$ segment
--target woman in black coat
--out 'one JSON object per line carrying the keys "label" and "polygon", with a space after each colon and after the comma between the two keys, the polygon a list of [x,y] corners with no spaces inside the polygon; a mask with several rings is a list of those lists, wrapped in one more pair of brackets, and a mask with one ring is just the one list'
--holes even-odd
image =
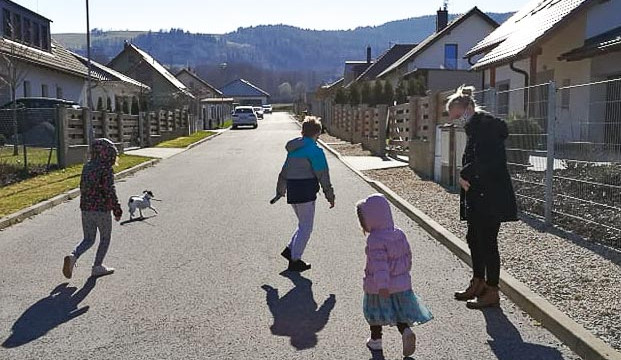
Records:
{"label": "woman in black coat", "polygon": [[467,308],[476,309],[499,305],[499,297],[498,288],[500,272],[500,258],[497,238],[501,222],[517,221],[517,209],[515,196],[508,170],[504,141],[508,136],[508,130],[505,122],[484,111],[478,110],[472,95],[472,88],[462,87],[448,99],[447,108],[451,119],[464,126],[467,137],[467,142],[462,161],[462,169],[459,180],[461,188],[460,205],[461,219],[468,222],[467,241],[470,249],[474,274],[469,286],[466,290],[455,293],[455,299],[467,302]]}

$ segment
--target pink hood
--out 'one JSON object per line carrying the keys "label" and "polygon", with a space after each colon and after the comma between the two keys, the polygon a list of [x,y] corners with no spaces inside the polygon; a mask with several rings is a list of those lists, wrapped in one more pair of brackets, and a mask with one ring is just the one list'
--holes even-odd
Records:
{"label": "pink hood", "polygon": [[377,294],[380,289],[387,288],[391,294],[411,290],[411,278],[410,273],[412,256],[409,243],[403,231],[395,227],[389,202],[382,194],[375,194],[370,196],[358,205],[361,211],[366,226],[370,232],[365,250],[367,258],[364,281],[364,292],[371,294]]}

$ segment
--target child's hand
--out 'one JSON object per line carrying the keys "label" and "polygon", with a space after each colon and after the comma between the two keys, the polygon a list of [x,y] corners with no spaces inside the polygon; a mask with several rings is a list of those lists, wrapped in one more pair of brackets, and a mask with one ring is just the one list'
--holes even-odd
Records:
{"label": "child's hand", "polygon": [[384,298],[386,299],[390,297],[390,293],[388,289],[384,288],[385,289],[380,289],[379,292],[380,297]]}
{"label": "child's hand", "polygon": [[330,205],[330,209],[334,208],[335,204],[335,200],[333,198],[332,200],[328,200],[328,201]]}

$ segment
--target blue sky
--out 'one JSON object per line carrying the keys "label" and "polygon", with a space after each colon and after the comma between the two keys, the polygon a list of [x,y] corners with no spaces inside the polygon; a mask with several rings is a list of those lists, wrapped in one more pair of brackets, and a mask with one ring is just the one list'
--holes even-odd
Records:
{"label": "blue sky", "polygon": [[[314,29],[346,29],[369,25],[379,25],[389,21],[432,14],[442,5],[442,0],[386,0],[378,1],[356,0],[261,0],[224,0],[220,1],[206,0],[90,0],[91,16],[91,27],[107,30],[154,30],[174,28],[182,28],[192,32],[209,33],[222,33],[232,31],[239,27],[269,24],[284,24]],[[31,9],[53,20],[52,33],[84,32],[86,27],[85,14],[85,0],[13,0],[21,5]],[[487,12],[501,12],[516,11],[530,0],[450,0],[448,9],[452,14],[465,12],[475,5]]]}

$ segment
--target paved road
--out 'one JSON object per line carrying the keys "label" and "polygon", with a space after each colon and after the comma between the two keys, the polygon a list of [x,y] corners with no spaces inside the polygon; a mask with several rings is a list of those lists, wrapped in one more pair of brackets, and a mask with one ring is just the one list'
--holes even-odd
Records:
{"label": "paved road", "polygon": [[[373,190],[330,155],[329,160],[337,196],[337,207],[331,211],[323,198],[318,205],[316,229],[305,257],[314,264],[312,270],[298,277],[279,275],[286,265],[278,255],[295,226],[293,212],[282,202],[270,207],[277,173],[284,159],[283,144],[300,131],[285,115],[275,114],[266,118],[257,130],[230,131],[205,144],[167,160],[120,183],[117,188],[122,199],[148,188],[164,201],[157,204],[160,215],[141,222],[115,226],[107,264],[118,268],[115,275],[95,281],[87,279],[94,252],[87,253],[79,262],[73,280],[65,281],[61,274],[62,258],[80,238],[81,227],[77,199],[0,233],[0,252],[4,260],[0,264],[0,359],[371,359],[364,345],[368,330],[361,312],[361,278],[364,261],[364,241],[353,211],[353,203]],[[413,286],[437,318],[416,330],[420,338],[417,359],[572,359],[576,356],[506,300],[501,311],[478,312],[466,310],[463,304],[451,300],[452,292],[468,280],[468,268],[398,211],[394,218],[409,236],[414,252]],[[399,359],[399,338],[395,329],[385,332],[385,358]]]}

